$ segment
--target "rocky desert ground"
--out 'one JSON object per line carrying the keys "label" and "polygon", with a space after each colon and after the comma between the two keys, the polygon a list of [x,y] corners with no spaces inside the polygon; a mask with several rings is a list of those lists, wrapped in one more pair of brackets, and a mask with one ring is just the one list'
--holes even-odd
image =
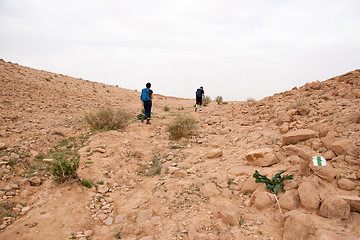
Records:
{"label": "rocky desert ground", "polygon": [[[296,239],[347,240],[360,239],[360,109],[360,69],[323,81],[316,81],[257,101],[231,102],[220,104],[213,101],[200,112],[193,111],[194,99],[182,99],[154,94],[152,125],[146,125],[135,118],[142,108],[138,91],[121,88],[121,78],[117,87],[31,68],[0,60],[0,239],[16,240],[77,239],[81,240],[134,239],[148,240],[157,239]],[[84,114],[106,108],[127,110],[134,117],[124,130],[92,131],[84,120]],[[55,182],[48,166],[55,160],[48,157],[54,148],[75,150],[80,158],[78,173],[79,179],[63,183]],[[196,120],[198,128],[190,137],[171,141],[166,127],[180,114],[186,114]],[[262,183],[255,183],[253,175],[256,170],[270,178],[281,170],[288,170],[283,175],[293,174],[294,179],[284,181],[284,190],[276,196]],[[326,166],[315,166],[313,160],[315,156],[326,158]],[[86,187],[84,180],[92,183]]]}

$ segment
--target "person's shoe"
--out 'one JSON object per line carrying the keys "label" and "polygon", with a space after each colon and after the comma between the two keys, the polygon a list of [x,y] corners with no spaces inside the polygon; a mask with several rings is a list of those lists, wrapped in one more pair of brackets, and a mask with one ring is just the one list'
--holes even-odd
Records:
{"label": "person's shoe", "polygon": [[197,108],[195,108],[195,113],[197,110]]}
{"label": "person's shoe", "polygon": [[141,121],[143,124],[145,116],[143,114],[141,117]]}
{"label": "person's shoe", "polygon": [[146,124],[151,125],[150,121],[148,119],[146,123]]}
{"label": "person's shoe", "polygon": [[201,107],[199,110],[200,111],[202,111]]}

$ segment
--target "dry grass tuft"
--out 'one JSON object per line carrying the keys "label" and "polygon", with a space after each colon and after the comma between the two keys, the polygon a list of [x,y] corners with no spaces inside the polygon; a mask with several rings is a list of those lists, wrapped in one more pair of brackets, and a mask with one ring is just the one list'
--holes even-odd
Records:
{"label": "dry grass tuft", "polygon": [[245,100],[248,102],[255,102],[256,100],[254,98],[250,97]]}
{"label": "dry grass tuft", "polygon": [[211,97],[209,96],[205,96],[203,99],[203,106],[207,106],[211,101]]}
{"label": "dry grass tuft", "polygon": [[221,96],[217,96],[215,99],[215,100],[219,105],[223,103],[223,97]]}
{"label": "dry grass tuft", "polygon": [[107,108],[94,113],[89,113],[85,114],[85,118],[86,122],[90,125],[91,128],[98,130],[109,130],[122,129],[126,127],[128,125],[131,118],[131,114],[124,110],[118,110],[116,111],[112,109],[108,108]]}
{"label": "dry grass tuft", "polygon": [[186,138],[190,136],[192,131],[196,130],[197,126],[196,120],[192,117],[188,115],[179,115],[168,125],[166,130],[170,133],[170,139],[176,140],[181,138],[184,137]]}

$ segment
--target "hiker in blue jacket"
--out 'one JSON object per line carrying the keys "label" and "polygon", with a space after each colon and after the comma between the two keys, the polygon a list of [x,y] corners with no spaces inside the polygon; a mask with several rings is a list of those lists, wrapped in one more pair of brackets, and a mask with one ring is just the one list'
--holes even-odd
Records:
{"label": "hiker in blue jacket", "polygon": [[150,124],[152,103],[153,95],[153,91],[149,88],[151,88],[151,83],[147,83],[146,86],[146,88],[142,89],[142,92],[140,98],[143,102],[144,110],[144,114],[142,117],[141,122],[145,121],[144,120],[145,117],[147,120],[146,124]]}
{"label": "hiker in blue jacket", "polygon": [[202,85],[199,89],[197,89],[196,94],[196,98],[195,113],[197,110],[199,104],[200,109],[198,110],[201,111],[202,111],[202,98],[204,95],[204,91]]}

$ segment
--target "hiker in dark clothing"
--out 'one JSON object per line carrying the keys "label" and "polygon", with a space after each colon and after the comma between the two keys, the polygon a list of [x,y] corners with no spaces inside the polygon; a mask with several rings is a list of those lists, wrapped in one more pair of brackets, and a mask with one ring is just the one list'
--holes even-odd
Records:
{"label": "hiker in dark clothing", "polygon": [[141,97],[140,97],[143,102],[144,110],[144,114],[142,117],[141,122],[145,121],[144,120],[145,117],[147,120],[146,124],[150,124],[152,103],[153,95],[153,91],[149,88],[151,88],[151,83],[147,83],[146,86],[146,88],[142,89]]}
{"label": "hiker in dark clothing", "polygon": [[202,98],[204,95],[205,97],[204,92],[202,85],[199,89],[197,89],[196,94],[196,98],[195,113],[197,110],[199,104],[199,109],[200,107],[199,111],[202,111]]}

